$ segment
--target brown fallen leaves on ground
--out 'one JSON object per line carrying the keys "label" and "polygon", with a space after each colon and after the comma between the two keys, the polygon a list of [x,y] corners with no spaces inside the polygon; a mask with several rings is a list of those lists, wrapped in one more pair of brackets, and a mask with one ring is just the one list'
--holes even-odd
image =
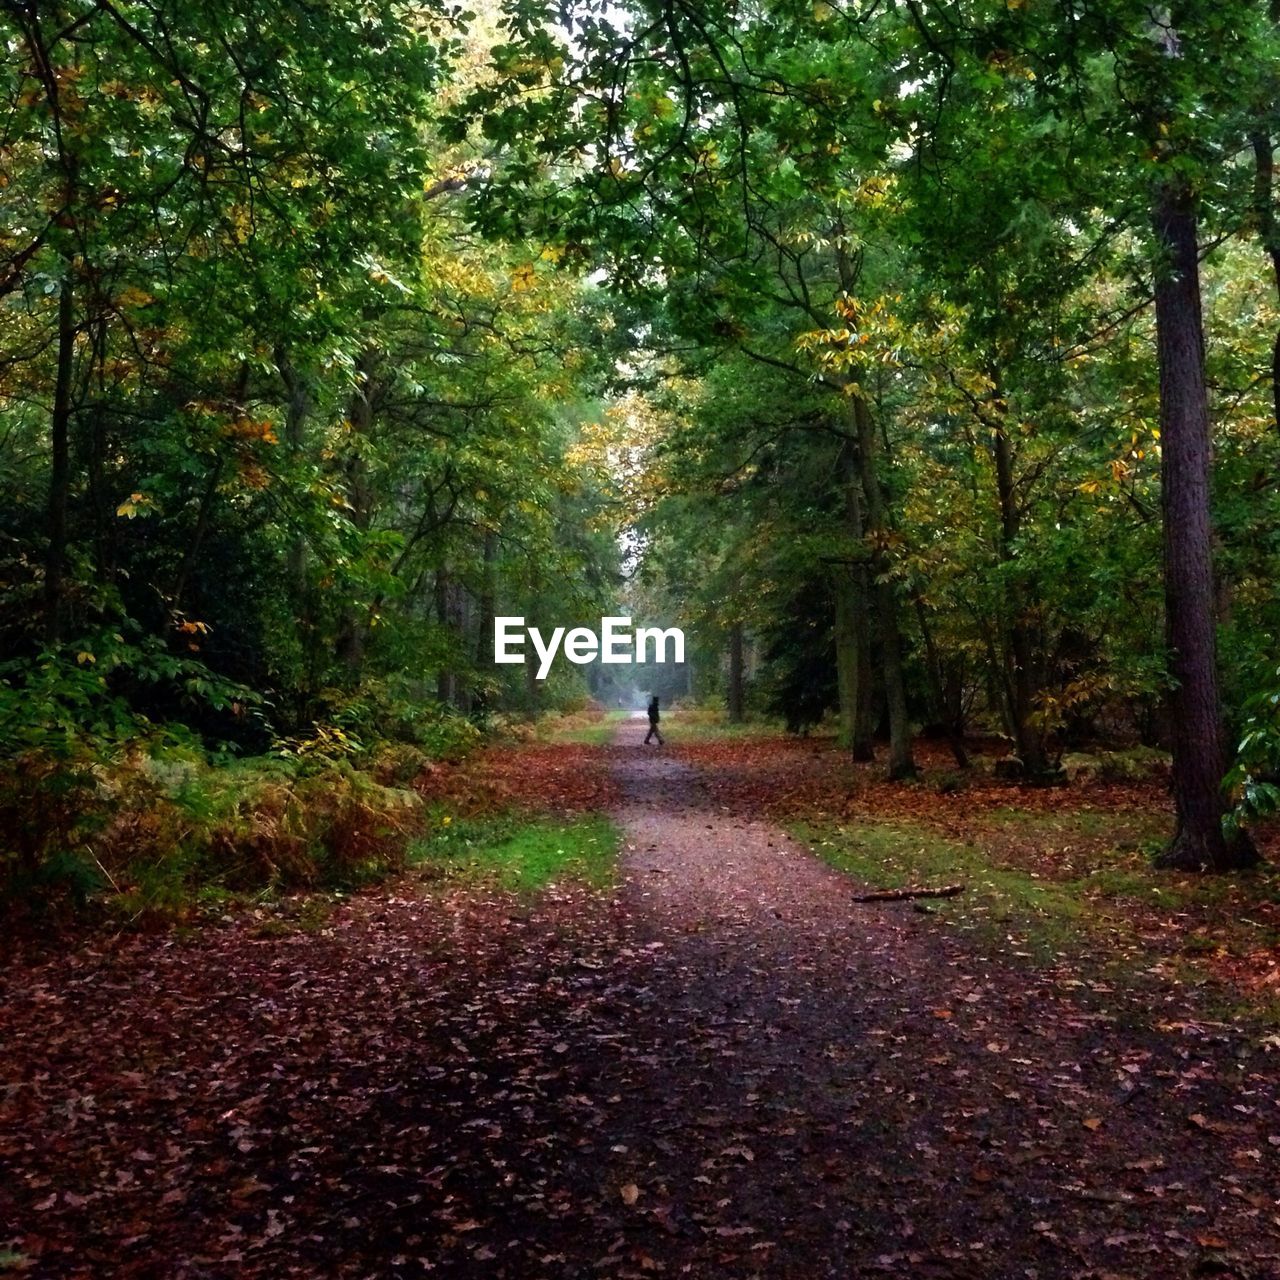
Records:
{"label": "brown fallen leaves on ground", "polygon": [[[753,806],[722,813],[719,775],[625,741],[604,759],[627,842],[625,882],[615,898],[560,885],[533,905],[481,888],[443,890],[405,881],[348,902],[316,932],[264,937],[247,918],[193,935],[96,938],[54,959],[13,960],[0,981],[0,1265],[27,1277],[494,1277],[513,1280],[672,1277],[1081,1277],[1280,1277],[1280,1117],[1275,1056],[1252,1035],[1198,1021],[1177,1005],[1104,989],[1068,990],[893,904],[852,907],[853,885],[791,842]],[[505,794],[578,796],[579,749],[541,748],[499,768]]]}
{"label": "brown fallen leaves on ground", "polygon": [[[708,801],[722,812],[766,815],[779,820],[816,820],[914,824],[951,840],[978,846],[991,866],[1013,868],[1048,882],[1077,881],[1092,874],[1118,872],[1148,876],[1151,850],[1165,838],[1172,824],[1167,783],[1159,778],[1121,783],[1095,780],[1059,787],[1028,786],[994,777],[989,770],[957,771],[944,745],[919,742],[916,755],[923,770],[919,782],[887,782],[881,765],[854,764],[830,740],[778,736],[676,744],[674,754],[703,772]],[[1253,833],[1269,866],[1258,876],[1208,878],[1167,873],[1149,877],[1141,892],[1108,896],[1107,911],[1122,918],[1130,935],[1129,962],[1147,952],[1147,964],[1171,955],[1227,987],[1254,996],[1280,995],[1280,885],[1272,869],[1280,860],[1280,824],[1272,822]],[[1266,940],[1265,946],[1250,945],[1254,934]]]}
{"label": "brown fallen leaves on ground", "polygon": [[450,806],[457,812],[474,814],[507,807],[529,811],[562,814],[608,811],[616,802],[619,793],[610,769],[608,753],[600,748],[575,744],[534,743],[491,746],[458,765],[438,764],[419,778],[414,787],[426,800]]}

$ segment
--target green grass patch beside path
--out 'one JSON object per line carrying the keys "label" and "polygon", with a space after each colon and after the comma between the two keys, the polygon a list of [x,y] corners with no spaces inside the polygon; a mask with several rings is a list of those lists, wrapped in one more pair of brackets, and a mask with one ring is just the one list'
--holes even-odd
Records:
{"label": "green grass patch beside path", "polygon": [[908,823],[862,823],[833,825],[795,824],[791,831],[829,864],[878,890],[965,884],[965,892],[955,898],[928,902],[929,908],[958,926],[1014,943],[1039,960],[1075,950],[1095,926],[1106,928],[1107,920],[1086,921],[1086,903],[1078,885],[1051,881],[1019,869],[995,865],[981,847],[947,839],[923,827]]}
{"label": "green grass patch beside path", "polygon": [[548,742],[560,744],[602,746],[611,743],[620,724],[629,719],[629,713],[624,710],[613,709],[605,712],[602,718],[587,724],[575,723],[573,716],[560,723],[553,722],[543,735]]}
{"label": "green grass patch beside path", "polygon": [[1259,1015],[1268,1022],[1280,1021],[1280,1002],[1270,990],[1212,990],[1234,972],[1248,977],[1253,959],[1280,946],[1276,910],[1280,903],[1280,870],[1269,866],[1245,876],[1179,876],[1153,869],[1141,821],[1114,822],[1115,843],[1097,842],[1087,857],[1061,858],[1045,872],[1012,862],[1021,842],[1009,842],[1009,832],[1052,836],[1060,853],[1075,832],[1097,836],[1107,816],[1094,814],[1037,814],[1009,811],[986,832],[977,831],[971,840],[951,839],[921,824],[901,822],[792,823],[789,831],[832,866],[875,889],[936,888],[962,882],[965,892],[943,900],[920,900],[920,906],[987,947],[1039,964],[1064,964],[1108,979],[1141,984],[1156,974],[1183,985],[1199,987],[1230,1016]]}
{"label": "green grass patch beside path", "polygon": [[428,874],[438,873],[450,879],[494,883],[505,890],[527,896],[538,893],[554,883],[567,880],[605,891],[615,883],[621,836],[614,823],[598,814],[563,820],[504,815],[454,819],[447,815],[434,815],[431,833],[416,843],[411,860]]}

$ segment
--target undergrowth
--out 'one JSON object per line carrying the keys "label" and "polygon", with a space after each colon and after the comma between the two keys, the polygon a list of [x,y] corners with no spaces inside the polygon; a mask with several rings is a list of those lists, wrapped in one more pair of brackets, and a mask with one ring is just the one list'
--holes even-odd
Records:
{"label": "undergrowth", "polygon": [[592,704],[583,710],[571,713],[546,717],[539,721],[535,731],[538,740],[551,743],[581,745],[606,745],[612,741],[619,725],[630,717],[629,711],[618,709],[605,710],[597,704]]}
{"label": "undergrowth", "polygon": [[421,826],[422,804],[415,792],[384,784],[346,759],[260,758],[211,762],[196,751],[180,753],[171,747],[154,755],[138,749],[121,758],[76,762],[16,761],[0,786],[0,823],[7,834],[0,883],[0,910],[37,916],[91,912],[132,922],[187,918],[207,900],[265,889],[355,888],[403,866],[409,841]]}

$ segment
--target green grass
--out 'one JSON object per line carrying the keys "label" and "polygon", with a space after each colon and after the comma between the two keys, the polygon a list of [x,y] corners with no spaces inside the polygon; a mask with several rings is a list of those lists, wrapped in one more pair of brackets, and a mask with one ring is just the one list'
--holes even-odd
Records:
{"label": "green grass", "polygon": [[[664,712],[661,724],[664,736],[674,743],[687,742],[697,743],[724,740],[738,740],[782,735],[785,731],[781,721],[769,719],[753,719],[734,725],[722,718],[711,719],[701,715],[689,719],[678,710],[669,712]],[[816,731],[813,736],[820,736]]]}
{"label": "green grass", "polygon": [[1002,940],[1040,960],[1082,948],[1090,931],[1085,901],[1075,884],[1055,882],[1026,871],[994,864],[980,847],[943,838],[924,827],[908,823],[861,823],[854,825],[793,824],[792,831],[830,865],[878,889],[941,886],[959,882],[967,887],[958,897],[928,902],[930,908],[956,925],[991,940]]}
{"label": "green grass", "polygon": [[452,880],[491,882],[504,889],[525,896],[533,896],[557,881],[569,880],[601,890],[610,888],[615,881],[620,832],[609,820],[596,814],[565,821],[505,815],[458,819],[443,814],[434,816],[432,832],[414,845],[410,859],[425,872],[440,874]]}
{"label": "green grass", "polygon": [[[1227,1000],[1235,1013],[1274,1023],[1280,1014],[1280,1001],[1261,992],[1247,995],[1220,987],[1197,961],[1220,954],[1246,955],[1254,949],[1276,945],[1280,936],[1253,908],[1280,900],[1280,871],[1268,867],[1250,876],[1178,876],[1154,870],[1144,834],[1161,820],[1144,821],[1139,815],[1118,824],[1116,843],[1093,854],[1093,867],[1058,879],[1000,861],[1000,846],[985,847],[980,833],[971,843],[945,838],[923,825],[908,823],[793,824],[791,831],[832,866],[876,888],[936,887],[959,882],[967,887],[961,895],[927,904],[944,922],[983,943],[1037,964],[1067,961],[1110,980],[1139,985],[1157,960],[1186,988],[1203,988],[1203,1001]],[[996,830],[1034,835],[1109,834],[1108,815],[1092,813],[1046,815],[1009,809]]]}

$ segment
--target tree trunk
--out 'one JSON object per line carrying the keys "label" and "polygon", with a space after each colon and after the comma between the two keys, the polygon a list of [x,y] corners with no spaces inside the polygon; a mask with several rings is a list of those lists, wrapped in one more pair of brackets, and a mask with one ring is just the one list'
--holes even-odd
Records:
{"label": "tree trunk", "polygon": [[1158,189],[1152,217],[1160,256],[1156,264],[1155,296],[1162,452],[1162,494],[1166,633],[1173,686],[1170,695],[1173,753],[1172,782],[1177,824],[1173,840],[1157,859],[1159,866],[1188,870],[1227,870],[1245,865],[1257,857],[1247,839],[1229,843],[1223,834],[1224,797],[1221,785],[1226,765],[1217,680],[1210,496],[1211,440],[1205,377],[1196,216],[1193,195],[1184,182],[1170,177]]}
{"label": "tree trunk", "polygon": [[734,622],[730,628],[729,637],[729,662],[727,704],[729,723],[740,724],[745,720],[744,668],[745,664],[743,628],[741,622]]}
{"label": "tree trunk", "polygon": [[[871,659],[867,573],[865,562],[837,564],[835,575],[835,643],[840,712],[840,745],[849,751],[854,761],[874,761],[874,731],[872,719]],[[844,504],[846,531],[861,555],[864,536],[855,445],[847,439],[840,449],[839,468]]]}
{"label": "tree trunk", "polygon": [[889,778],[895,780],[918,776],[912,754],[912,739],[904,679],[901,633],[896,589],[888,576],[889,567],[883,541],[889,531],[886,506],[876,463],[877,441],[869,406],[860,395],[850,396],[857,437],[863,492],[867,503],[868,529],[872,543],[871,556],[872,591],[879,625],[881,657],[890,733]]}
{"label": "tree trunk", "polygon": [[861,753],[866,747],[859,739],[860,655],[857,632],[857,610],[852,566],[838,563],[835,567],[834,594],[834,633],[840,724],[838,737],[839,745],[850,752],[854,760],[865,760],[870,757]]}
{"label": "tree trunk", "polygon": [[[1029,778],[1042,778],[1048,774],[1049,766],[1042,735],[1033,722],[1037,691],[1033,668],[1035,657],[1031,634],[1025,619],[1023,586],[1016,572],[1011,575],[1012,599],[1007,599],[1009,613],[1008,630],[1012,669],[1010,688],[1011,725],[1023,771]],[[1001,518],[1000,559],[1005,566],[1015,566],[1021,518],[1013,472],[1014,457],[1011,444],[1003,422],[996,422],[992,432],[998,498]]]}
{"label": "tree trunk", "polygon": [[[1251,140],[1255,157],[1254,209],[1259,237],[1270,261],[1278,298],[1280,298],[1280,230],[1274,206],[1274,151],[1271,136],[1263,130],[1252,134]],[[1273,340],[1272,355],[1272,397],[1274,426],[1280,431],[1280,330]]]}
{"label": "tree trunk", "polygon": [[68,265],[64,271],[59,293],[57,361],[51,424],[51,468],[47,512],[48,541],[45,570],[45,640],[55,646],[65,638],[65,573],[67,554],[67,517],[70,487],[70,424],[73,412],[73,388],[76,327],[74,320],[74,294]]}

